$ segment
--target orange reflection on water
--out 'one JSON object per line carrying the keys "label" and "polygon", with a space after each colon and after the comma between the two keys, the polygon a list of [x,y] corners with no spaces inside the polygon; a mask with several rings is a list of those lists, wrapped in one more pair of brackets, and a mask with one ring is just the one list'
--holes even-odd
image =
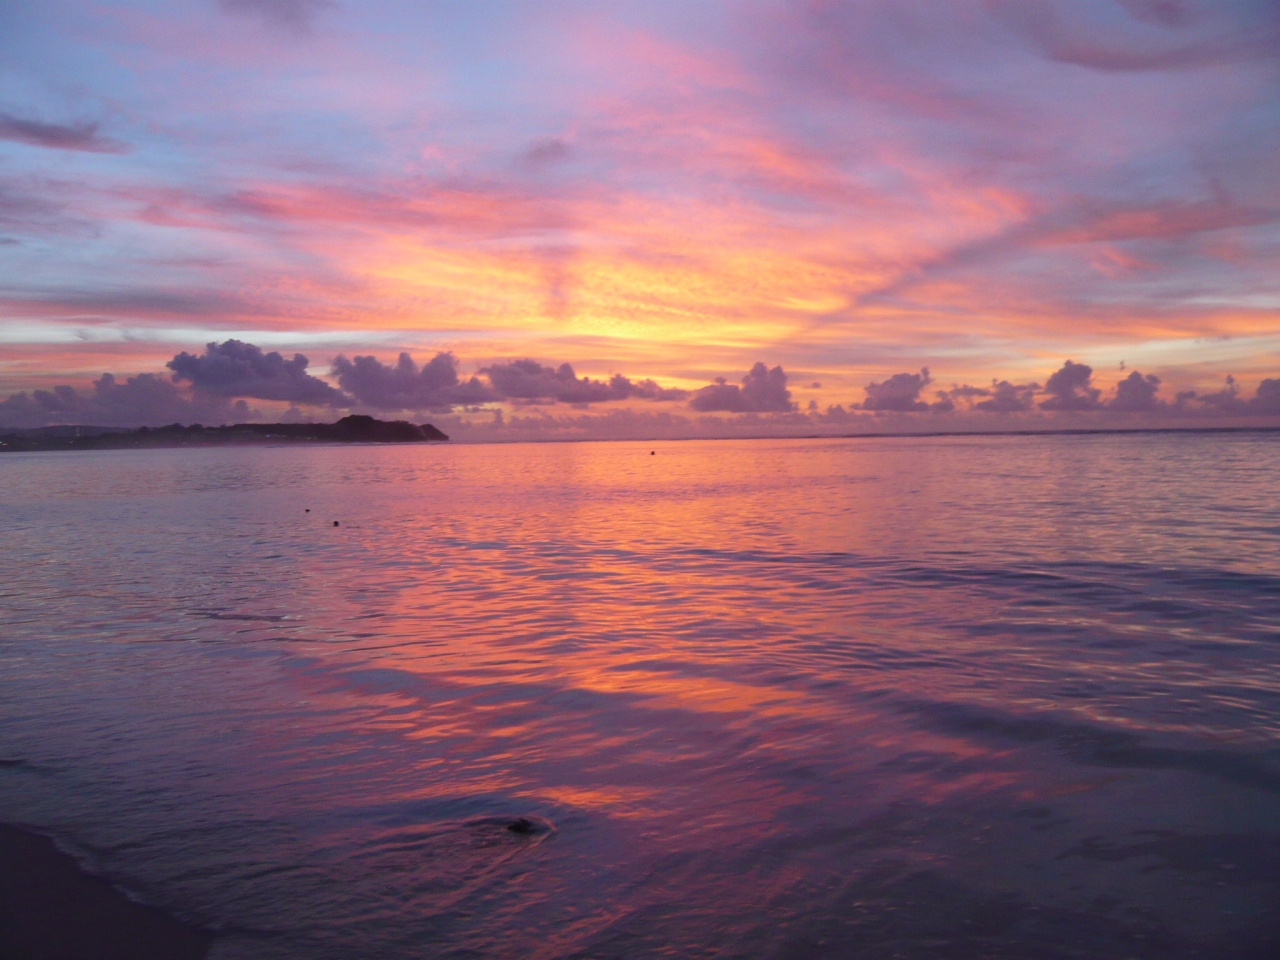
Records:
{"label": "orange reflection on water", "polygon": [[[11,537],[25,559],[0,586],[12,611],[0,702],[7,730],[51,773],[0,778],[38,792],[75,768],[57,809],[95,802],[81,783],[107,784],[111,818],[128,816],[146,845],[172,842],[165,868],[197,885],[216,877],[235,913],[261,901],[307,930],[342,919],[371,943],[396,924],[440,921],[430,934],[474,955],[507,955],[537,927],[562,955],[595,955],[613,933],[642,956],[650,931],[688,923],[682,956],[719,942],[753,945],[783,917],[802,927],[897,915],[935,922],[934,902],[965,918],[1014,889],[1055,911],[1104,893],[1158,913],[1165,881],[1215,925],[1240,890],[1216,887],[1220,869],[1144,871],[1111,854],[1159,849],[1184,858],[1248,849],[1275,824],[1271,751],[1276,738],[1274,478],[1280,445],[1262,437],[1176,438],[1152,436],[666,444],[615,444],[118,452],[76,479],[22,458],[10,462]],[[1157,846],[1095,840],[1160,829]],[[1217,491],[1224,463],[1236,465],[1232,489]],[[252,834],[251,853],[219,860]]]}

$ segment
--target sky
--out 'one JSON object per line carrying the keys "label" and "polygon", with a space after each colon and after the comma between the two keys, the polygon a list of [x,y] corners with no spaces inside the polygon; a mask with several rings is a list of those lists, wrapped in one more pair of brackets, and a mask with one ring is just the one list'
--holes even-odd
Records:
{"label": "sky", "polygon": [[857,431],[911,423],[920,429],[1052,423],[1280,422],[1280,2],[1276,0],[590,0],[38,0],[0,0],[0,426],[242,419],[327,419],[353,411],[444,422],[459,436],[600,436]]}

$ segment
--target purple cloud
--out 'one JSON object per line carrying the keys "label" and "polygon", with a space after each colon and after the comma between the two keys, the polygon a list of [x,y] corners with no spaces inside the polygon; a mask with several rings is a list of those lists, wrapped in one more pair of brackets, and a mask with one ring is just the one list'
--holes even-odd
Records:
{"label": "purple cloud", "polygon": [[68,125],[53,124],[17,117],[8,113],[0,112],[0,139],[53,149],[98,153],[125,154],[132,149],[125,143],[98,135],[98,123],[84,123]]}
{"label": "purple cloud", "polygon": [[929,409],[929,404],[919,399],[920,391],[933,381],[926,366],[918,374],[898,373],[881,383],[874,382],[865,387],[866,399],[862,405],[865,410],[880,412],[902,412],[923,411]]}
{"label": "purple cloud", "polygon": [[419,369],[408,353],[401,353],[395,366],[385,365],[372,356],[356,356],[351,361],[342,356],[335,358],[331,368],[341,387],[360,403],[381,410],[449,410],[455,405],[481,404],[499,399],[499,394],[483,385],[476,377],[461,383],[457,374],[458,361],[451,352],[441,352]]}
{"label": "purple cloud", "polygon": [[1050,376],[1045,386],[1045,391],[1051,396],[1039,404],[1041,409],[1048,411],[1086,411],[1098,409],[1101,405],[1100,399],[1101,391],[1097,388],[1092,387],[1092,367],[1067,360],[1060,369]]}
{"label": "purple cloud", "polygon": [[1243,0],[1120,0],[1129,15],[1129,21],[1104,21],[1095,6],[1049,0],[1005,0],[996,9],[1051,60],[1108,72],[1189,70],[1253,60],[1274,58],[1280,51],[1280,19],[1275,16],[1274,5]]}
{"label": "purple cloud", "polygon": [[93,385],[92,393],[82,393],[69,386],[13,394],[0,404],[0,426],[24,428],[60,424],[133,427],[140,426],[158,426],[174,422],[215,424],[253,419],[257,414],[242,400],[232,401],[224,397],[204,395],[188,398],[168,379],[156,374],[142,374],[120,381],[111,374],[103,374]]}
{"label": "purple cloud", "polygon": [[187,379],[197,392],[230,397],[244,397],[313,405],[350,406],[350,399],[324,381],[307,373],[308,360],[303,354],[296,354],[288,361],[278,352],[265,353],[255,345],[231,339],[221,344],[208,343],[204,355],[194,355],[183,351],[165,365],[174,372],[172,379],[176,382]]}
{"label": "purple cloud", "polygon": [[570,364],[564,363],[556,368],[525,359],[490,365],[482,370],[488,377],[497,398],[533,403],[546,401],[585,404],[631,399],[676,400],[688,396],[686,391],[661,387],[651,379],[635,382],[620,374],[613,375],[608,381],[579,378]]}
{"label": "purple cloud", "polygon": [[1112,410],[1126,412],[1151,412],[1165,405],[1156,395],[1161,381],[1154,375],[1143,376],[1137,371],[1132,371],[1128,377],[1117,384],[1115,397],[1106,405]]}
{"label": "purple cloud", "polygon": [[787,387],[787,376],[780,365],[770,369],[762,362],[757,362],[742,380],[742,386],[728,384],[724,378],[718,378],[715,382],[696,391],[688,404],[695,410],[702,412],[790,412],[792,408],[791,395]]}
{"label": "purple cloud", "polygon": [[1250,402],[1251,409],[1255,412],[1263,414],[1280,415],[1280,378],[1269,378],[1261,381],[1257,389],[1255,396]]}
{"label": "purple cloud", "polygon": [[974,404],[973,409],[989,413],[1003,414],[1022,413],[1032,409],[1035,395],[1041,390],[1038,383],[1014,384],[1006,380],[994,381],[990,391],[980,391],[988,398]]}
{"label": "purple cloud", "polygon": [[[246,397],[305,405],[348,406],[358,404],[384,410],[437,410],[505,400],[524,405],[561,402],[583,405],[609,400],[671,400],[688,398],[688,393],[617,375],[606,381],[577,377],[568,363],[552,368],[527,359],[490,366],[488,385],[475,376],[464,382],[457,375],[458,359],[442,352],[420,367],[405,353],[393,367],[372,357],[336,358],[332,369],[347,394],[306,373],[307,359],[298,354],[291,360],[238,340],[208,344],[203,355],[179,354],[170,361],[171,378],[146,373],[121,379],[105,373],[85,392],[67,385],[13,394],[0,403],[0,427],[21,428],[60,424],[107,426],[156,426],[176,422],[223,423],[261,418],[244,403]],[[603,416],[555,417],[540,412],[531,417],[511,417],[503,429],[541,436],[630,436],[634,435],[703,436],[760,433],[759,413],[782,414],[768,420],[778,435],[843,430],[872,419],[835,404],[822,411],[814,401],[802,412],[791,402],[784,370],[757,362],[738,386],[721,379],[694,393],[688,406],[702,413],[725,412],[741,416],[693,421],[668,412],[648,414],[629,408]],[[1160,378],[1134,371],[1116,385],[1114,395],[1104,402],[1089,365],[1068,361],[1048,379],[1040,409],[1049,412],[1089,412],[1100,427],[1117,415],[1159,418],[1280,417],[1280,378],[1263,378],[1253,397],[1246,400],[1233,376],[1214,393],[1180,392],[1172,404],[1159,399]],[[864,411],[908,413],[956,411],[1015,415],[1033,413],[1040,385],[996,379],[988,389],[963,385],[938,393],[938,402],[926,403],[920,396],[932,379],[927,367],[916,374],[902,373],[868,385]],[[450,424],[463,435],[491,435],[505,421],[501,410],[494,410],[492,429],[463,418]],[[304,419],[303,411],[291,406],[284,419]]]}
{"label": "purple cloud", "polygon": [[608,382],[577,377],[572,366],[565,362],[556,369],[528,359],[495,364],[483,369],[498,394],[505,398],[534,402],[542,400],[562,401],[572,403],[586,403],[625,399],[629,393],[618,377]]}
{"label": "purple cloud", "polygon": [[[1211,415],[1222,416],[1247,414],[1251,406],[1239,396],[1239,388],[1234,376],[1227,375],[1223,389],[1210,394],[1198,394],[1192,390],[1178,394],[1178,403],[1183,406],[1189,406],[1189,401],[1194,400],[1201,410]],[[1270,389],[1269,387],[1267,396],[1269,400]]]}

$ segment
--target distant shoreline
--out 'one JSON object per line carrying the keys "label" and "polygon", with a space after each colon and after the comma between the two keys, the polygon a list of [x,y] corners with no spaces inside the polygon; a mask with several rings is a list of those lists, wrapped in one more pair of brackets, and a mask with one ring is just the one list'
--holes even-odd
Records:
{"label": "distant shoreline", "polygon": [[174,424],[156,428],[127,429],[78,426],[40,428],[13,433],[0,433],[0,452],[16,452],[277,444],[352,443],[416,443],[449,441],[448,436],[430,424],[417,425],[404,421],[380,421],[368,416],[352,415],[331,424],[240,424],[214,427]]}
{"label": "distant shoreline", "polygon": [[530,437],[463,439],[452,440],[451,444],[462,445],[565,443],[679,443],[705,441],[714,442],[772,440],[822,440],[895,439],[966,437],[1159,434],[1176,433],[1280,433],[1280,425],[1272,426],[1099,428],[951,431],[907,431],[862,433],[744,434],[731,436],[717,435],[671,437],[653,436],[623,437]]}
{"label": "distant shoreline", "polygon": [[[1280,433],[1280,425],[1258,426],[1208,426],[983,430],[886,431],[861,433],[749,434],[734,436],[638,437],[521,437],[454,440],[430,424],[415,425],[404,421],[383,421],[353,416],[332,424],[239,424],[216,427],[172,425],[154,428],[109,428],[90,426],[59,426],[0,433],[0,452],[27,452],[240,446],[262,446],[367,443],[428,443],[449,442],[456,445],[571,443],[680,443],[696,441],[831,440],[1122,435]],[[361,429],[344,429],[342,425],[351,420],[368,421]]]}

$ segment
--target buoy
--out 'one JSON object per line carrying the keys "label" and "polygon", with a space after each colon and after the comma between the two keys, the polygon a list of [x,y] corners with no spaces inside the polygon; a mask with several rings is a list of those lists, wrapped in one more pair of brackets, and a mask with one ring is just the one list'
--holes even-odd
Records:
{"label": "buoy", "polygon": [[333,525],[334,527],[338,527],[339,525],[339,521],[335,521],[337,520],[333,521]]}
{"label": "buoy", "polygon": [[306,508],[305,511],[306,513],[310,513],[311,512],[309,508]]}
{"label": "buoy", "polygon": [[651,451],[651,456],[654,456],[656,453],[656,451]]}

